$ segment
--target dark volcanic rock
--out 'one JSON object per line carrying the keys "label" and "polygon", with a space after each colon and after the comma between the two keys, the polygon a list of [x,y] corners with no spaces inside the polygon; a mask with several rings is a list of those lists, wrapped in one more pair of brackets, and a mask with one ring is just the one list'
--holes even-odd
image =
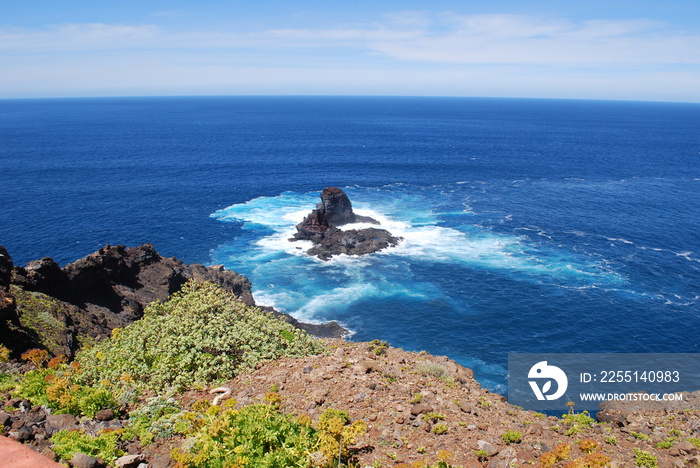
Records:
{"label": "dark volcanic rock", "polygon": [[[200,264],[186,264],[175,258],[163,258],[150,243],[137,247],[107,246],[62,268],[49,257],[30,262],[26,267],[12,266],[12,262],[5,249],[0,247],[0,342],[12,350],[14,357],[31,348],[47,349],[54,355],[64,354],[70,358],[83,345],[108,336],[114,328],[121,328],[140,318],[146,305],[154,301],[164,300],[188,281],[211,282],[231,292],[247,305],[255,305],[249,279],[219,266],[207,267]],[[335,323],[317,326],[303,324],[284,314],[280,314],[291,323],[316,335],[340,337],[346,331]]]}
{"label": "dark volcanic rock", "polygon": [[2,246],[0,246],[0,322],[6,320],[16,320],[15,305],[15,301],[9,290],[13,266],[12,260],[6,249]]}
{"label": "dark volcanic rock", "polygon": [[376,252],[385,248],[396,246],[400,239],[391,235],[388,231],[382,229],[370,228],[358,230],[351,230],[343,231],[335,227],[331,227],[321,240],[317,241],[313,247],[307,251],[308,254],[317,256],[321,259],[326,260],[337,254],[358,255],[363,255]]}
{"label": "dark volcanic rock", "polygon": [[351,223],[362,222],[374,224],[380,223],[369,217],[357,215],[353,212],[350,200],[342,190],[336,187],[324,188],[321,197],[321,202],[301,223],[296,226],[297,232],[290,241],[301,240],[310,240],[315,244],[307,253],[326,260],[337,254],[362,255],[375,252],[391,246],[396,246],[401,238],[393,236],[386,230],[371,228],[356,230],[342,230],[337,227]]}
{"label": "dark volcanic rock", "polygon": [[[208,267],[198,264],[188,265],[177,259],[162,257],[150,243],[138,247],[106,246],[93,253],[62,268],[49,257],[30,262],[26,267],[14,266],[12,275],[13,300],[17,298],[19,319],[7,337],[0,336],[0,340],[18,353],[33,347],[46,348],[54,354],[65,354],[70,357],[82,344],[108,336],[112,329],[125,326],[141,317],[145,306],[154,301],[163,300],[178,290],[189,280],[212,282],[233,293],[247,304],[254,305],[249,279],[234,272],[225,270],[221,267]],[[0,284],[8,275],[2,272],[12,265],[8,255],[0,258]],[[8,301],[5,286],[0,286],[1,305]],[[22,333],[29,336],[19,342],[17,337],[22,337]]]}
{"label": "dark volcanic rock", "polygon": [[326,220],[333,226],[340,226],[351,223],[360,222],[365,222],[375,224],[379,224],[379,222],[369,217],[357,215],[353,212],[352,205],[346,194],[339,187],[330,187],[323,190],[321,196],[321,203],[317,206],[317,210],[324,212]]}
{"label": "dark volcanic rock", "polygon": [[361,216],[354,213],[351,202],[347,196],[340,188],[334,187],[330,187],[324,189],[321,195],[321,201],[316,207],[297,227],[297,233],[294,238],[296,240],[311,240],[315,242],[323,239],[329,229],[351,223],[362,222],[374,224],[379,224],[379,222],[370,217]]}
{"label": "dark volcanic rock", "polygon": [[13,263],[11,258],[6,249],[2,246],[0,246],[0,288],[5,288],[9,287],[13,267]]}
{"label": "dark volcanic rock", "polygon": [[18,358],[22,352],[30,348],[35,341],[35,337],[21,326],[15,298],[11,288],[11,282],[13,267],[12,259],[4,247],[0,246],[0,345],[3,345],[12,350],[11,358]]}
{"label": "dark volcanic rock", "polygon": [[78,419],[71,414],[51,414],[46,417],[46,434],[50,437],[58,431],[71,431],[78,428]]}

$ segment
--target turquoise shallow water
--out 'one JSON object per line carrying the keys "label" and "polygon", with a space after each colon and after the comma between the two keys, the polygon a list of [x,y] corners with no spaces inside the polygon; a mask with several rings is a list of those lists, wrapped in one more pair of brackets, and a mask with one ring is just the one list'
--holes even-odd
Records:
{"label": "turquoise shallow water", "polygon": [[[310,321],[338,320],[354,333],[352,339],[383,339],[403,348],[446,354],[475,369],[477,378],[497,392],[505,389],[507,352],[696,352],[700,312],[700,106],[679,104],[483,99],[382,98],[227,98],[223,97],[0,101],[3,220],[0,224],[0,240],[19,264],[48,254],[63,264],[92,252],[105,243],[132,245],[150,241],[164,254],[190,262],[221,263],[252,278],[256,299]],[[333,185],[346,189],[358,212],[379,218],[388,229],[406,239],[398,248],[365,258],[338,257],[326,263],[305,256],[297,243],[288,242],[294,226],[317,202],[321,188]]]}

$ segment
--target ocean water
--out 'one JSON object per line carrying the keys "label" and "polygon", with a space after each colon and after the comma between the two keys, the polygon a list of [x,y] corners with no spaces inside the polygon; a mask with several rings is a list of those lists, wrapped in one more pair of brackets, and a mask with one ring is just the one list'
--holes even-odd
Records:
{"label": "ocean water", "polygon": [[[347,97],[199,97],[184,98],[0,100],[0,240],[18,265],[46,255],[65,265],[107,243],[133,245],[151,241],[162,254],[193,262],[224,265],[251,278],[256,300],[312,322],[339,320],[357,340],[382,339],[405,349],[447,355],[473,369],[478,380],[494,391],[505,391],[508,352],[700,352],[697,332],[700,328],[700,104],[547,100]],[[304,255],[304,242],[288,242],[295,226],[318,202],[321,189],[337,185],[347,191],[357,212],[372,216],[404,240],[397,248],[361,258],[341,256],[325,262]]]}

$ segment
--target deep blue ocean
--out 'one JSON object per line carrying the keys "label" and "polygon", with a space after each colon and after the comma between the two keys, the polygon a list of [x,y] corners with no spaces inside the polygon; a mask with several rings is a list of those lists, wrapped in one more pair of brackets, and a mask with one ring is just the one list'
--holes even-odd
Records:
{"label": "deep blue ocean", "polygon": [[[222,264],[251,278],[256,300],[307,321],[339,320],[359,340],[381,339],[406,349],[447,355],[475,370],[477,379],[496,392],[505,390],[508,352],[700,352],[700,104],[506,99],[337,97],[180,97],[0,101],[0,240],[18,265],[46,255],[65,265],[109,243],[131,246],[150,241],[164,256],[175,256],[189,263]],[[296,224],[315,206],[325,186],[339,186],[348,193],[357,212],[379,218],[388,229],[406,240],[397,248],[362,258],[337,257],[327,263],[307,256],[288,240]]]}

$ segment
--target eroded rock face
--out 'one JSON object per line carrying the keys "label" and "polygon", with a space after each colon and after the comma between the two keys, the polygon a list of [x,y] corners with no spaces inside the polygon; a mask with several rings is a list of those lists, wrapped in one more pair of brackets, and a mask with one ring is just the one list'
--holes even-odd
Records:
{"label": "eroded rock face", "polygon": [[[55,355],[64,354],[70,358],[83,345],[108,336],[114,328],[121,328],[140,318],[145,307],[152,302],[166,299],[191,279],[200,282],[211,282],[232,293],[247,305],[255,305],[249,280],[243,276],[219,266],[208,267],[201,264],[187,264],[175,258],[162,257],[150,243],[137,247],[107,246],[62,268],[49,257],[30,262],[26,267],[13,266],[11,259],[4,248],[0,247],[0,342],[12,350],[15,357],[30,348],[43,348]],[[311,325],[298,322],[290,316],[271,310],[297,327],[319,336],[340,337],[347,331],[334,322],[322,325]]]}
{"label": "eroded rock face", "polygon": [[347,224],[360,222],[375,224],[381,224],[371,217],[356,215],[352,209],[352,205],[346,194],[337,187],[330,187],[324,189],[321,195],[321,201],[317,206],[301,223],[296,226],[297,232],[289,241],[302,240],[310,240],[315,244],[307,253],[327,261],[334,255],[340,254],[355,255],[364,255],[397,245],[401,238],[393,236],[386,230],[374,228],[342,230],[337,227]]}
{"label": "eroded rock face", "polygon": [[0,321],[7,320],[12,320],[16,318],[14,297],[9,292],[13,263],[11,258],[6,249],[2,246],[0,246]]}
{"label": "eroded rock face", "polygon": [[[177,259],[162,257],[150,243],[137,247],[107,246],[62,268],[49,257],[30,262],[24,267],[14,266],[11,283],[14,293],[0,285],[0,300],[16,299],[21,306],[14,323],[2,328],[8,333],[0,333],[2,340],[18,352],[27,347],[45,347],[53,354],[65,354],[70,357],[82,344],[108,336],[113,329],[125,326],[141,317],[145,306],[153,301],[164,300],[189,280],[212,282],[233,293],[246,304],[254,305],[250,283],[247,278],[221,267],[206,267],[200,264],[188,265]],[[5,284],[8,261],[0,257],[0,284]],[[24,334],[35,338],[18,340]],[[32,314],[49,320],[37,320]]]}
{"label": "eroded rock face", "polygon": [[323,190],[321,196],[321,203],[317,206],[317,210],[324,212],[327,220],[331,225],[338,226],[358,222],[369,222],[373,224],[380,224],[372,218],[356,215],[353,210],[351,202],[345,193],[339,187],[330,187]]}
{"label": "eroded rock face", "polygon": [[62,268],[50,258],[30,262],[25,268],[15,267],[13,283],[29,291],[41,292],[65,302],[90,308],[98,307],[134,318],[139,318],[145,305],[156,300],[163,300],[176,291],[189,280],[210,281],[235,294],[245,303],[253,305],[250,282],[244,277],[232,271],[196,264],[188,265],[177,259],[162,257],[151,244],[144,244],[138,247],[111,246],[107,245],[99,250]]}

